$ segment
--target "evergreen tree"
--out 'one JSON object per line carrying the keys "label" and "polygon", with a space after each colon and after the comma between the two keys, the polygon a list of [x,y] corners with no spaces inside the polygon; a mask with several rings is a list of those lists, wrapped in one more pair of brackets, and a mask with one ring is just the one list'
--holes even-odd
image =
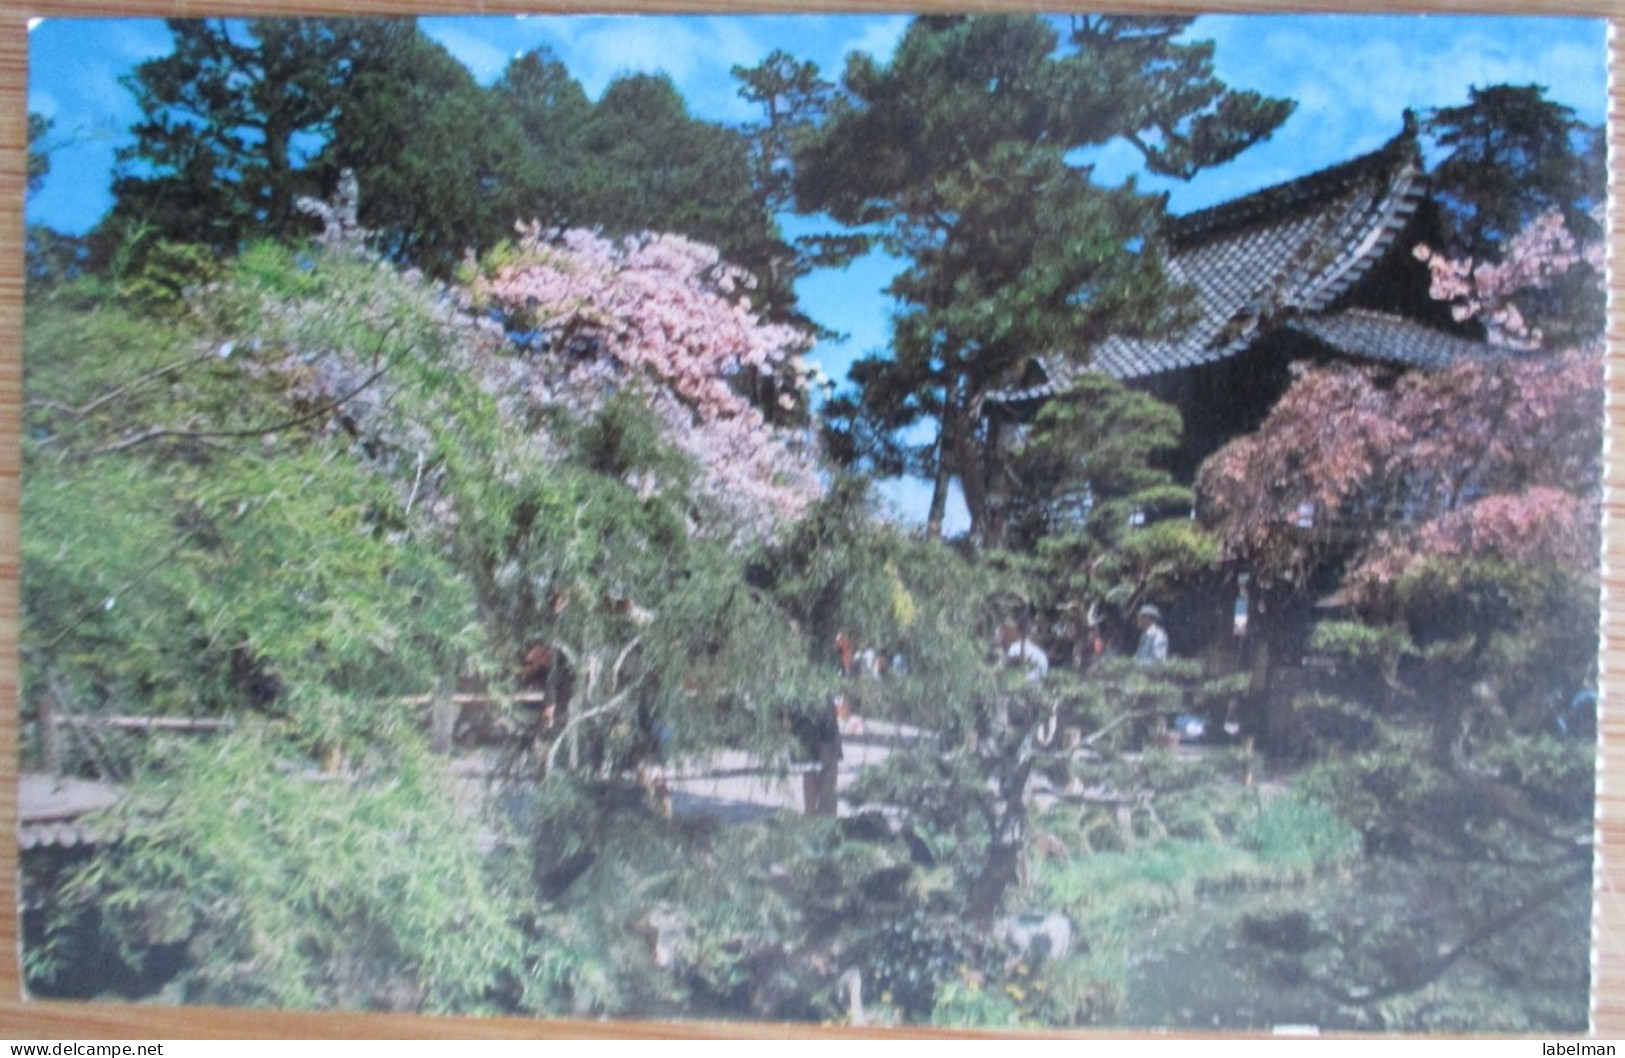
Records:
{"label": "evergreen tree", "polygon": [[[1156,458],[1177,446],[1181,425],[1176,409],[1096,372],[1082,376],[1069,392],[1047,403],[1008,459],[1004,490],[994,503],[1014,565],[1028,574],[1032,605],[1069,631],[1075,664],[1087,665],[1091,658],[1086,614],[1093,614],[1096,629],[1128,650],[1132,616],[1145,602],[1166,601],[1171,591],[1192,586],[1218,555],[1212,539],[1188,517],[1195,501],[1193,490],[1177,484]],[[1107,614],[1118,617],[1108,628]]]}
{"label": "evergreen tree", "polygon": [[356,65],[332,124],[331,139],[316,163],[325,180],[345,167],[355,172],[361,191],[360,222],[374,233],[385,255],[446,277],[469,250],[485,250],[510,233],[522,207],[520,174],[527,148],[519,123],[502,96],[480,88],[464,66],[441,46],[425,37],[410,19],[383,24],[374,48]]}
{"label": "evergreen tree", "polygon": [[27,191],[32,194],[38,191],[50,169],[49,149],[45,139],[54,124],[50,119],[38,113],[29,113],[28,118],[28,146],[26,180]]}
{"label": "evergreen tree", "polygon": [[939,536],[950,478],[959,477],[971,512],[973,535],[990,538],[987,483],[999,460],[998,430],[982,415],[982,400],[1032,356],[1050,354],[1086,361],[1090,344],[1108,333],[1153,328],[1166,320],[1170,292],[1162,279],[1156,240],[1163,203],[1133,187],[1101,188],[1067,158],[1073,150],[1122,138],[1138,148],[1151,171],[1184,178],[1233,156],[1280,125],[1293,104],[1230,89],[1211,74],[1212,44],[1177,42],[1190,20],[1078,17],[1064,46],[1053,24],[1040,18],[924,17],[913,24],[889,66],[853,55],[828,120],[798,154],[795,187],[799,209],[827,212],[848,226],[878,225],[885,247],[910,261],[890,290],[902,301],[891,356],[870,358],[854,369],[860,413],[888,432],[924,421],[936,426],[934,442],[904,453],[907,467],[935,479],[928,532]]}
{"label": "evergreen tree", "polygon": [[[83,269],[88,249],[85,238],[64,234],[46,225],[30,223],[25,230],[25,275],[31,294],[38,294],[48,285],[62,279],[75,277]],[[51,169],[51,143],[48,138],[54,126],[53,120],[37,113],[29,113],[28,118],[28,143],[26,181],[27,194],[32,195],[39,191]]]}
{"label": "evergreen tree", "polygon": [[771,220],[752,194],[751,171],[744,139],[736,131],[691,117],[680,94],[666,76],[638,74],[620,78],[608,87],[581,128],[581,148],[591,180],[580,187],[579,222],[589,222],[616,234],[664,230],[718,246],[725,259],[756,269],[773,239]]}
{"label": "evergreen tree", "polygon": [[519,210],[518,218],[552,225],[591,224],[591,218],[579,215],[582,192],[596,180],[581,147],[581,131],[593,111],[585,92],[561,61],[545,48],[530,51],[514,59],[493,88],[499,104],[517,123],[524,142],[514,193]]}
{"label": "evergreen tree", "polygon": [[1602,234],[1590,211],[1604,201],[1606,172],[1601,151],[1603,132],[1580,123],[1571,108],[1547,99],[1542,86],[1497,85],[1486,88],[1472,87],[1467,105],[1437,109],[1428,116],[1425,127],[1446,154],[1431,172],[1435,191],[1444,208],[1449,248],[1455,254],[1497,261],[1506,243],[1538,216],[1557,209],[1576,236],[1589,241]]}
{"label": "evergreen tree", "polygon": [[[754,67],[733,66],[732,75],[740,82],[739,97],[762,108],[762,121],[745,126],[753,174],[752,181],[758,206],[771,218],[794,206],[794,156],[798,147],[825,117],[836,86],[822,77],[815,62],[799,62],[783,51],[776,50]],[[868,244],[868,239],[825,235],[799,237],[793,243],[785,241],[776,224],[771,238],[761,246],[761,260],[746,263],[762,278],[767,311],[786,321],[817,329],[816,324],[793,311],[795,282],[814,266],[846,263]]]}
{"label": "evergreen tree", "polygon": [[220,251],[234,251],[250,234],[282,238],[307,226],[294,207],[298,197],[318,190],[306,163],[309,153],[329,135],[351,76],[367,51],[394,31],[389,23],[375,20],[265,19],[246,22],[174,19],[167,23],[174,38],[173,53],[141,64],[125,81],[143,114],[133,128],[135,143],[119,151],[111,223],[115,231],[150,229],[167,239],[203,244]]}

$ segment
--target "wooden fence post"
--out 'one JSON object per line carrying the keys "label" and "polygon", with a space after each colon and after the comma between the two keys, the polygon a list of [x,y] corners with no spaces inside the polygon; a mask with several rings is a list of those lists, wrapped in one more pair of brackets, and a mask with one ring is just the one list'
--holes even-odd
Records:
{"label": "wooden fence post", "polygon": [[456,723],[460,708],[453,695],[454,681],[442,675],[437,677],[430,706],[431,736],[431,751],[437,754],[449,754],[452,750]]}

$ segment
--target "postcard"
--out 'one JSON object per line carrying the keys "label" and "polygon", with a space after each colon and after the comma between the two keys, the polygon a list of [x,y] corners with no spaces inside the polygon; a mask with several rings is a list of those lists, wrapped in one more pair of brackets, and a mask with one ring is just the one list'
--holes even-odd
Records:
{"label": "postcard", "polygon": [[815,14],[41,20],[29,30],[17,852],[22,986],[31,1000],[525,1018],[544,1026],[621,1020],[916,1029],[1584,1035],[1591,1027],[1603,476],[1607,27],[1602,19],[1493,16]]}

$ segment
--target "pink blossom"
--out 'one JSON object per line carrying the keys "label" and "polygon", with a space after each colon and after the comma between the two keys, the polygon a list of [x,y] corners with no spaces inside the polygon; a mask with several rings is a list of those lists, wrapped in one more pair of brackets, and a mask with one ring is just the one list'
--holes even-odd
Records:
{"label": "pink blossom", "polygon": [[[1443,258],[1420,246],[1416,255],[1430,265],[1434,297],[1451,302],[1458,317],[1483,320],[1494,343],[1522,350],[1522,355],[1461,361],[1446,369],[1391,377],[1391,371],[1345,364],[1295,368],[1296,379],[1257,432],[1227,444],[1202,467],[1197,485],[1228,556],[1251,564],[1263,580],[1304,584],[1314,566],[1339,555],[1348,561],[1345,585],[1358,601],[1432,557],[1475,557],[1560,563],[1575,569],[1595,568],[1599,545],[1604,382],[1600,338],[1575,349],[1545,350],[1510,302],[1519,291],[1544,287],[1578,263],[1600,264],[1593,248],[1579,246],[1556,213],[1538,219],[1510,243],[1503,263],[1490,265]],[[1297,512],[1308,504],[1319,513],[1313,526],[1298,525]]]}
{"label": "pink blossom", "polygon": [[1580,263],[1588,263],[1601,275],[1603,247],[1598,243],[1582,248],[1569,230],[1560,212],[1554,210],[1537,218],[1509,241],[1502,262],[1494,263],[1448,258],[1419,243],[1412,253],[1429,266],[1432,276],[1431,297],[1451,303],[1453,317],[1459,321],[1476,318],[1486,326],[1490,343],[1525,350],[1539,349],[1541,341],[1540,331],[1530,328],[1510,298],[1518,291],[1541,288]]}
{"label": "pink blossom", "polygon": [[771,423],[752,398],[766,389],[765,407],[781,411],[804,407],[811,372],[801,355],[810,347],[810,337],[795,328],[761,321],[737,292],[750,284],[748,274],[722,261],[717,249],[678,236],[649,234],[614,241],[584,230],[550,231],[522,225],[516,254],[470,286],[476,304],[497,309],[515,330],[540,333],[546,353],[523,362],[525,379],[512,379],[534,402],[594,406],[615,386],[639,385],[673,445],[690,455],[703,470],[702,491],[748,535],[758,535],[803,510],[822,490],[810,437]]}

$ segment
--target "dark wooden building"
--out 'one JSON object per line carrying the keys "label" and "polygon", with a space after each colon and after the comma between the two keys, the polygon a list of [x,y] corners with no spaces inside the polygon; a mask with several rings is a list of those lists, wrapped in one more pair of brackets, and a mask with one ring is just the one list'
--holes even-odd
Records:
{"label": "dark wooden building", "polygon": [[1056,357],[1038,359],[1021,382],[989,396],[991,407],[1021,418],[1085,370],[1102,371],[1177,406],[1184,418],[1184,439],[1171,467],[1179,479],[1190,482],[1201,462],[1229,439],[1255,429],[1288,386],[1292,362],[1344,359],[1428,370],[1467,357],[1497,355],[1473,326],[1454,323],[1446,305],[1429,298],[1429,269],[1412,253],[1418,242],[1435,241],[1435,210],[1428,197],[1415,126],[1408,115],[1405,129],[1379,151],[1168,222],[1168,275],[1194,296],[1182,326],[1160,337],[1113,336],[1088,352],[1087,367]]}
{"label": "dark wooden building", "polygon": [[[1403,131],[1379,149],[1336,166],[1171,220],[1165,230],[1168,277],[1191,295],[1177,327],[1154,337],[1112,336],[1091,349],[1034,359],[1019,382],[989,397],[986,410],[1012,427],[1004,436],[1016,437],[1044,401],[1066,390],[1085,371],[1103,372],[1175,406],[1184,418],[1182,440],[1167,465],[1178,481],[1192,483],[1202,462],[1230,440],[1255,430],[1291,384],[1293,363],[1338,361],[1388,365],[1397,371],[1438,369],[1464,359],[1504,356],[1506,352],[1486,344],[1477,324],[1455,322],[1447,305],[1430,297],[1430,269],[1413,253],[1419,242],[1439,246],[1437,210],[1430,198],[1414,121],[1408,114]],[[1233,576],[1166,606],[1175,652],[1204,657],[1212,671],[1250,670],[1253,676],[1243,715],[1244,730],[1279,750],[1292,744],[1285,711],[1270,704],[1287,702],[1314,668],[1303,652],[1308,630],[1322,610],[1301,599],[1286,611],[1257,615],[1244,638],[1235,619],[1244,582],[1239,568]]]}

